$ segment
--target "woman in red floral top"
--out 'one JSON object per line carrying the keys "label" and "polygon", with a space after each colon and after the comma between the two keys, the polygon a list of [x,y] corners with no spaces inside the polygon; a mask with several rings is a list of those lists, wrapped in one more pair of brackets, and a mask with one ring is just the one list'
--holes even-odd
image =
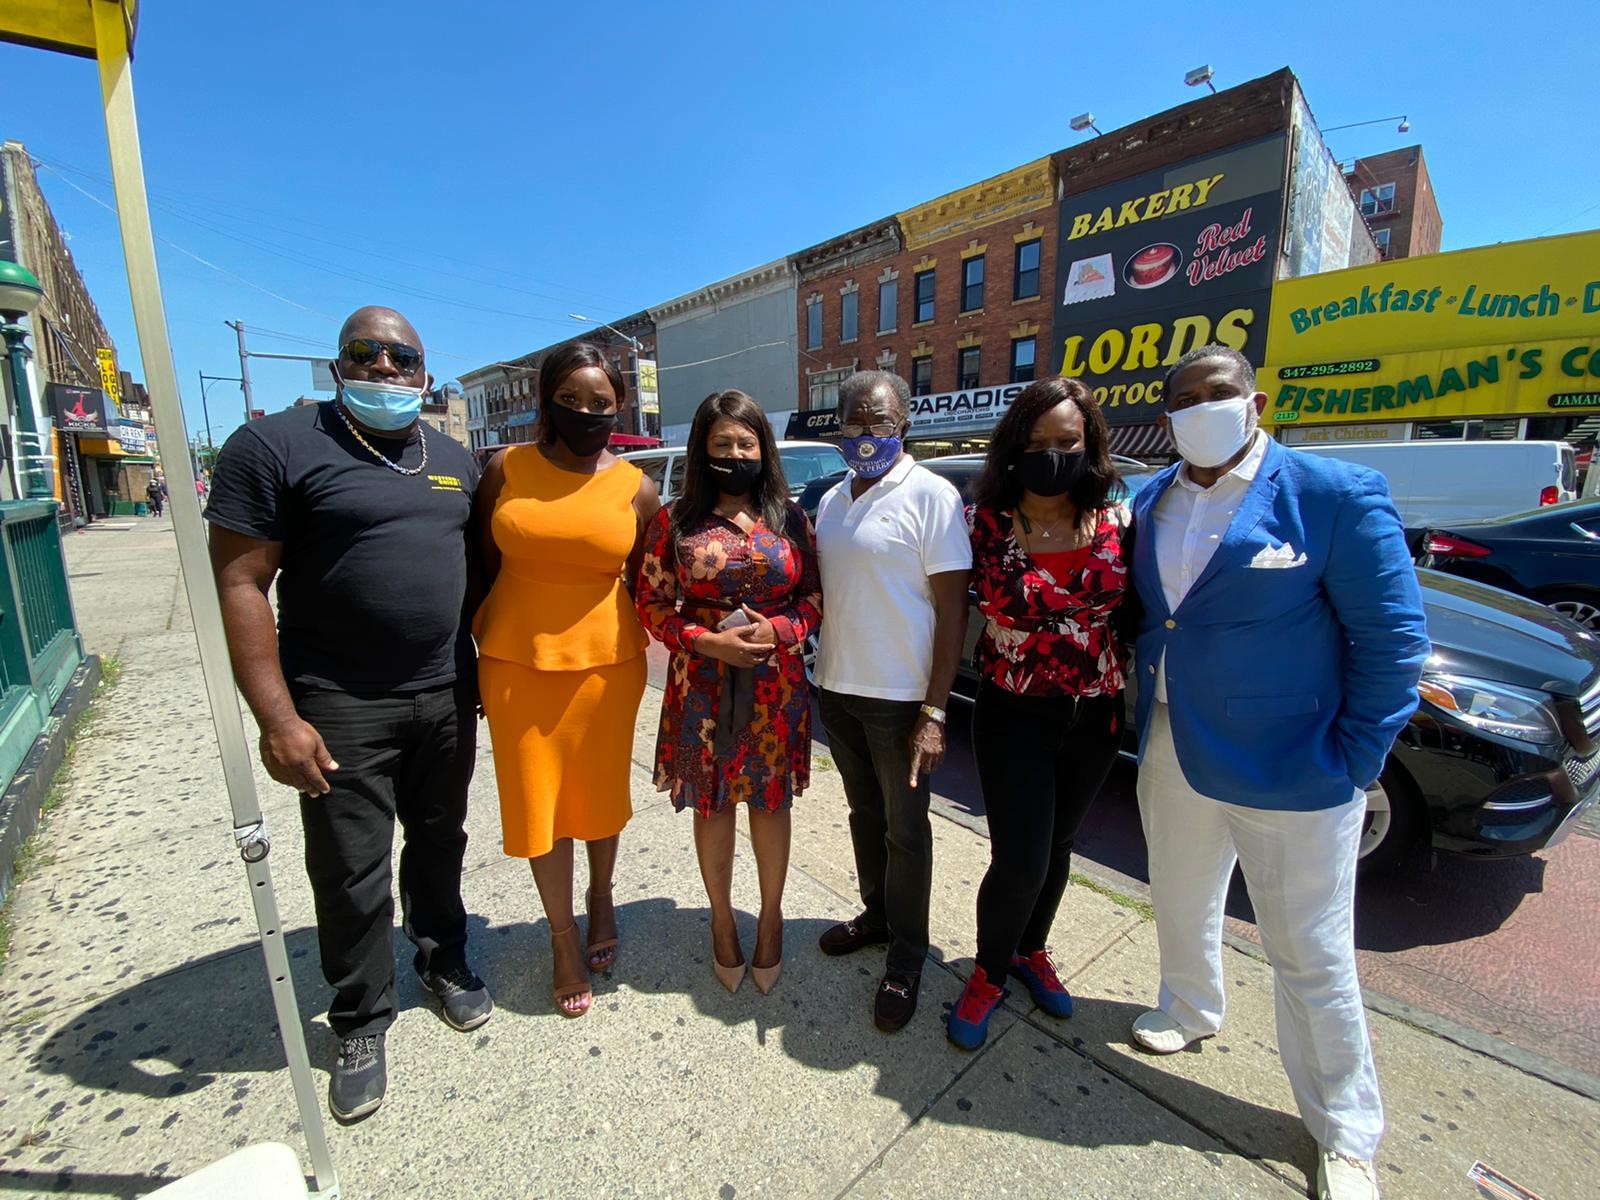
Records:
{"label": "woman in red floral top", "polygon": [[973,715],[973,742],[991,836],[991,863],[977,897],[978,961],[947,1027],[952,1042],[971,1050],[981,1044],[1008,974],[1026,984],[1038,1006],[1054,1016],[1070,1016],[1071,1002],[1044,947],[1068,879],[1073,837],[1115,759],[1121,732],[1124,649],[1112,621],[1129,582],[1124,546],[1128,510],[1110,498],[1116,485],[1105,421],[1089,389],[1077,379],[1052,378],[1030,385],[997,424],[968,512],[973,548],[972,582],[985,623],[974,656],[982,680]]}
{"label": "woman in red floral top", "polygon": [[813,533],[802,511],[792,504],[769,424],[759,404],[740,391],[724,391],[704,400],[690,430],[683,492],[651,524],[635,596],[645,626],[672,651],[662,706],[655,767],[657,789],[670,792],[676,809],[695,808],[695,846],[712,911],[713,969],[726,988],[736,991],[746,970],[731,899],[736,803],[746,802],[762,900],[750,973],[763,994],[776,984],[782,959],[782,897],[790,846],[790,804],[809,785],[811,704],[802,655],[805,640],[821,621],[821,595]]}

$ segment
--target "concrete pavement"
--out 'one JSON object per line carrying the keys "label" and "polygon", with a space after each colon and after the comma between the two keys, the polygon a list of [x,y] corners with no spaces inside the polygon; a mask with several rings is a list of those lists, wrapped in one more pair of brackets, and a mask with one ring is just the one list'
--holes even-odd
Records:
{"label": "concrete pavement", "polygon": [[[916,1020],[893,1038],[872,1029],[868,1009],[882,959],[872,951],[841,961],[821,957],[815,936],[857,907],[842,789],[824,757],[796,813],[784,977],[773,995],[725,994],[709,973],[707,913],[688,826],[648,784],[658,694],[650,690],[639,719],[634,778],[635,818],[624,836],[616,879],[624,944],[587,1018],[565,1021],[550,1002],[548,933],[525,864],[500,854],[492,767],[484,746],[475,783],[465,886],[474,960],[500,1006],[491,1024],[466,1036],[449,1030],[425,1003],[399,940],[401,1016],[390,1035],[391,1099],[371,1120],[331,1132],[345,1197],[628,1196],[647,1197],[1304,1196],[1315,1150],[1298,1121],[1274,1049],[1270,971],[1255,957],[1229,950],[1230,1018],[1225,1034],[1192,1052],[1155,1060],[1128,1047],[1126,1027],[1156,991],[1155,932],[1142,912],[1086,886],[1069,888],[1052,946],[1079,1004],[1074,1019],[1054,1022],[1014,996],[977,1055],[949,1047],[940,1020],[971,965],[973,896],[988,855],[983,837],[954,821],[936,820],[934,947]],[[80,619],[92,651],[122,659],[124,675],[71,764],[63,803],[44,828],[46,865],[17,892],[13,956],[0,975],[0,1195],[138,1195],[253,1140],[301,1144],[214,749],[170,532],[165,520],[76,534],[67,548]],[[1371,1014],[1391,1130],[1379,1158],[1386,1197],[1474,1196],[1465,1172],[1479,1158],[1545,1198],[1590,1195],[1600,1170],[1600,1104],[1393,1019]],[[314,1060],[323,1071],[332,1053],[293,796],[260,776],[278,889]],[[741,841],[734,886],[749,947],[757,892],[749,848]]]}

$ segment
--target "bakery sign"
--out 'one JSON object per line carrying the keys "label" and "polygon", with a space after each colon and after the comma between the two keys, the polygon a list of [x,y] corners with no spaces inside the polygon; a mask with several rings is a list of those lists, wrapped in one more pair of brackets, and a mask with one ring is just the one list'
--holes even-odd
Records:
{"label": "bakery sign", "polygon": [[1211,341],[1233,346],[1259,365],[1265,358],[1270,295],[1279,239],[1285,156],[1284,136],[1275,136],[1162,169],[1061,200],[1055,333],[1060,354],[1060,374],[1080,378],[1090,386],[1110,423],[1149,422],[1160,412],[1164,371],[1188,350]]}

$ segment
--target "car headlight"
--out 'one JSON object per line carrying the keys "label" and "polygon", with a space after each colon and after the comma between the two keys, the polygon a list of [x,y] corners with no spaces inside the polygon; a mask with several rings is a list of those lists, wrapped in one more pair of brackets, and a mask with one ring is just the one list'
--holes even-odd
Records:
{"label": "car headlight", "polygon": [[1498,682],[1426,671],[1418,686],[1422,700],[1470,726],[1485,732],[1542,746],[1559,745],[1563,740],[1558,719],[1543,693]]}

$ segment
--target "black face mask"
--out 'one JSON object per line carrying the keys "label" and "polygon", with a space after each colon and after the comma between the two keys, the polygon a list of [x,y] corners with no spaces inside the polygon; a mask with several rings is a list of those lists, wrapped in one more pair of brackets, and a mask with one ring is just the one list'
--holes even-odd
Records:
{"label": "black face mask", "polygon": [[1084,472],[1084,451],[1047,450],[1027,451],[1020,455],[1015,468],[1017,480],[1026,490],[1040,496],[1053,497],[1069,493],[1076,487]]}
{"label": "black face mask", "polygon": [[603,451],[616,427],[617,414],[597,414],[570,408],[553,402],[550,409],[552,423],[557,436],[575,454],[581,457],[591,457]]}
{"label": "black face mask", "polygon": [[708,468],[713,485],[723,494],[738,496],[748,495],[760,476],[763,464],[760,459],[714,457],[708,457]]}

